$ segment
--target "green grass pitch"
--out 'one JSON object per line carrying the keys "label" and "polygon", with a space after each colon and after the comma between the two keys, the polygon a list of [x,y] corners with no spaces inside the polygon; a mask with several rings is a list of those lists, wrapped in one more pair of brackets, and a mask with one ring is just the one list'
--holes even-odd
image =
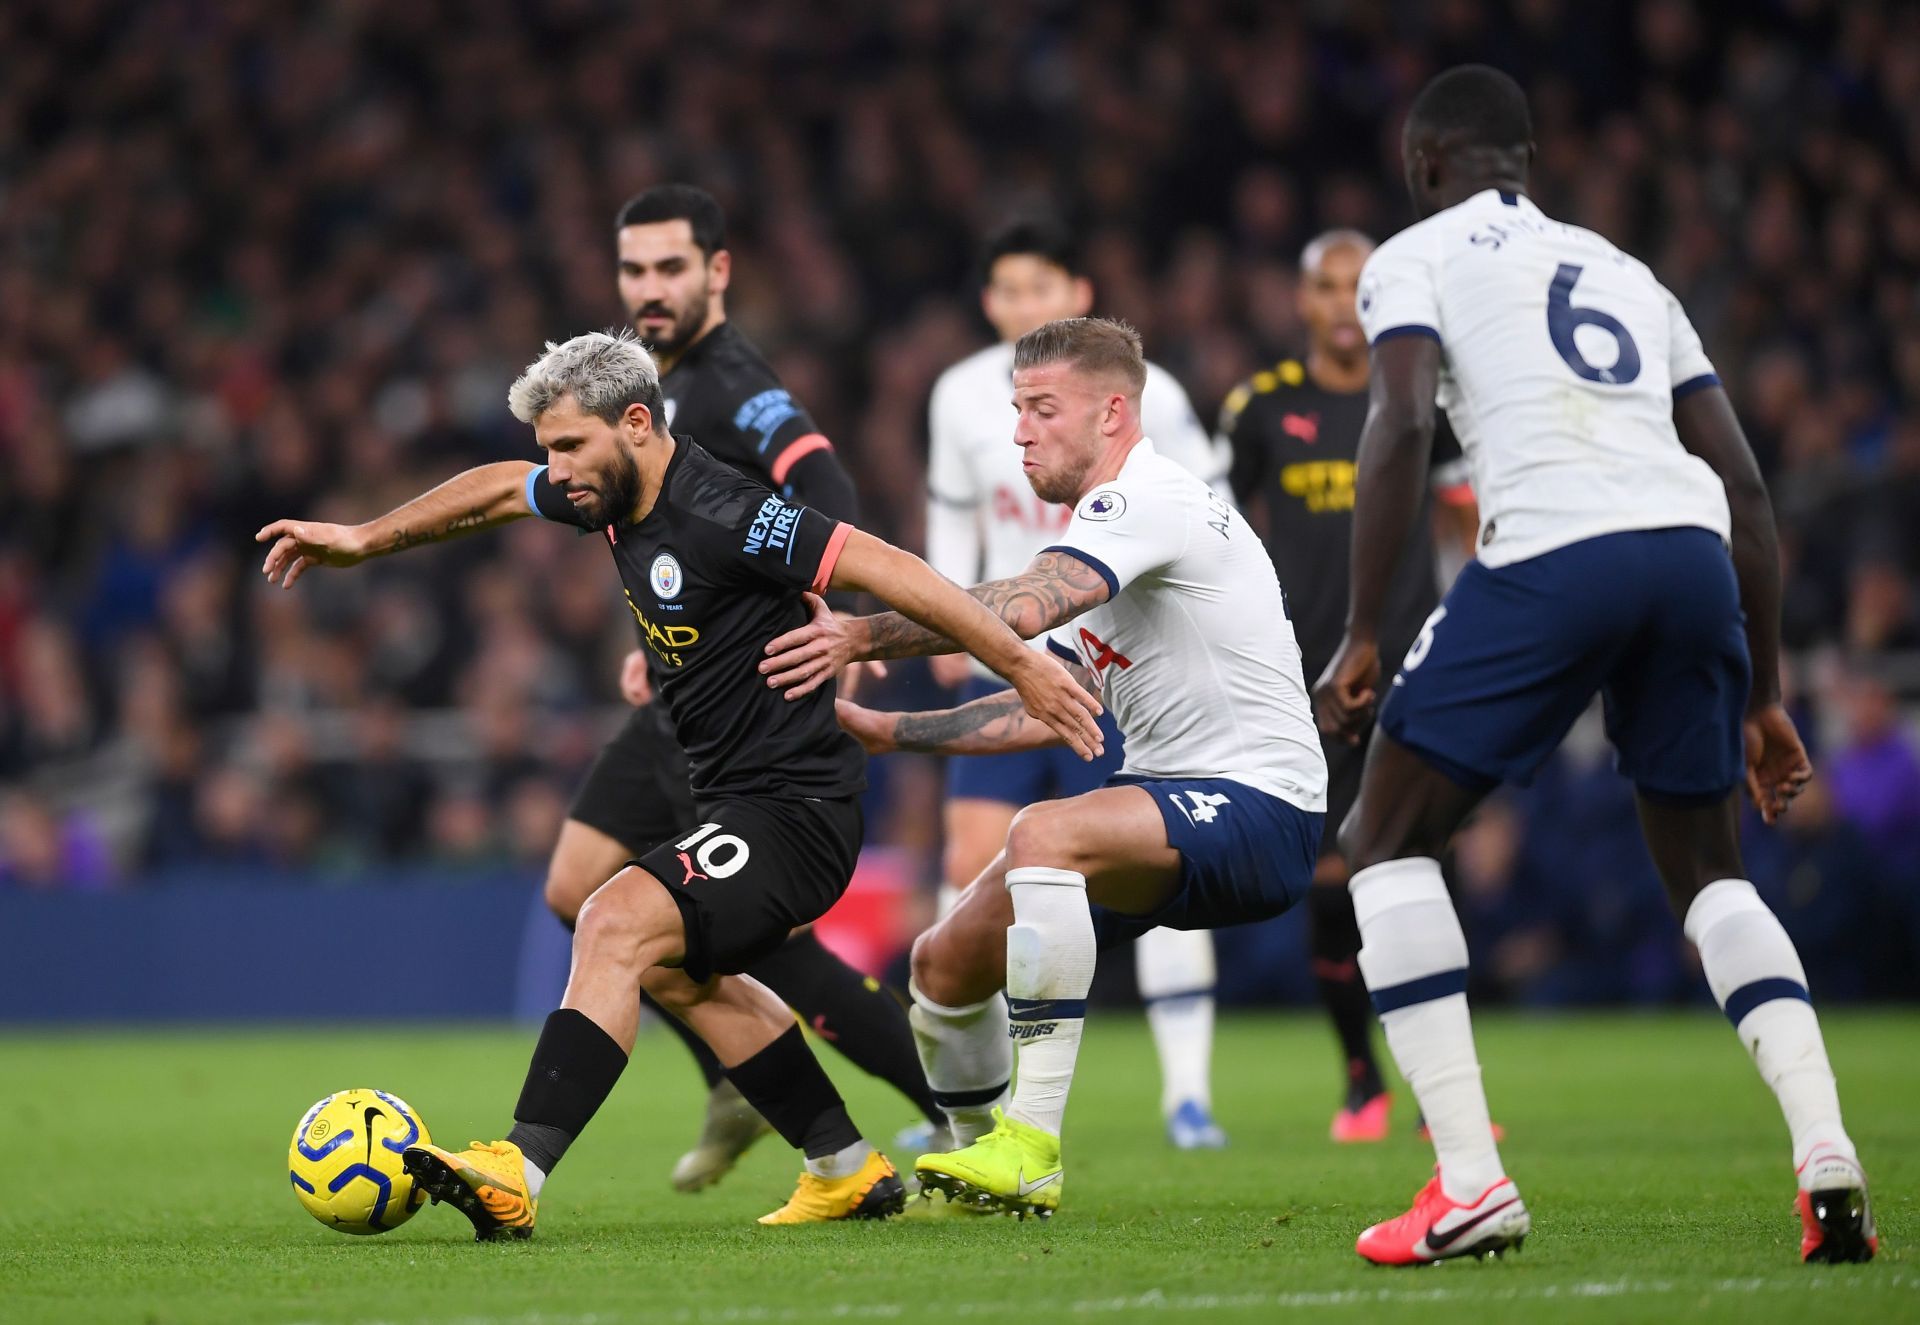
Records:
{"label": "green grass pitch", "polygon": [[[1920,1321],[1920,1014],[1832,1014],[1825,1022],[1852,1129],[1874,1176],[1883,1252],[1869,1267],[1801,1267],[1784,1135],[1774,1105],[1723,1023],[1710,1015],[1481,1020],[1480,1045],[1496,1114],[1510,1129],[1504,1153],[1536,1216],[1532,1240],[1507,1260],[1394,1272],[1361,1265],[1350,1248],[1364,1223],[1402,1210],[1431,1164],[1402,1093],[1392,1142],[1337,1148],[1325,1140],[1337,1066],[1328,1030],[1308,1017],[1224,1017],[1216,1053],[1217,1110],[1234,1143],[1221,1154],[1173,1154],[1160,1137],[1152,1045],[1137,1014],[1101,1011],[1092,1019],[1069,1112],[1065,1208],[1050,1224],[948,1219],[774,1230],[751,1222],[786,1196],[798,1163],[769,1138],[718,1189],[690,1198],[669,1191],[665,1173],[696,1128],[700,1088],[680,1048],[658,1031],[643,1034],[632,1070],[552,1183],[533,1243],[478,1246],[455,1212],[429,1207],[396,1233],[364,1240],[329,1233],[295,1204],[284,1169],[288,1137],[305,1106],[331,1089],[373,1085],[408,1097],[444,1144],[500,1134],[533,1039],[522,1029],[280,1029],[252,1032],[0,1036],[0,1130],[8,1163],[0,1219],[0,1322],[441,1322],[460,1325],[940,1320],[1383,1321]],[[825,1052],[868,1134],[888,1138],[910,1111]]]}

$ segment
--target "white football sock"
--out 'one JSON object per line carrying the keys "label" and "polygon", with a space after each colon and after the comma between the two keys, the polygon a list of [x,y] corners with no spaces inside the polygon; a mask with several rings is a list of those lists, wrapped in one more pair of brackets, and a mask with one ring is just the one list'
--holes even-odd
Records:
{"label": "white football sock", "polygon": [[1472,1202],[1505,1176],[1489,1120],[1465,993],[1468,957],[1466,943],[1436,860],[1422,856],[1392,860],[1355,873],[1349,885],[1363,942],[1358,961],[1396,1063],[1420,1105],[1433,1138],[1443,1189],[1454,1202]]}
{"label": "white football sock", "polygon": [[1794,1166],[1799,1169],[1817,1147],[1836,1151],[1852,1159],[1855,1150],[1843,1127],[1837,1089],[1808,989],[1804,969],[1788,934],[1748,881],[1730,878],[1711,883],[1696,896],[1686,912],[1684,931],[1698,948],[1709,986],[1780,1105],[1791,1134]]}
{"label": "white football sock", "polygon": [[807,1171],[817,1177],[835,1179],[850,1177],[857,1173],[873,1152],[872,1146],[863,1139],[829,1155],[806,1158],[804,1162]]}
{"label": "white football sock", "polygon": [[1082,874],[1044,867],[1023,867],[1009,870],[1006,879],[1016,920],[1007,930],[1007,992],[1012,1035],[1019,1042],[1017,1084],[1009,1117],[1059,1136],[1084,1024],[1086,1002],[1096,962],[1095,936]]}
{"label": "white football sock", "polygon": [[546,1172],[523,1155],[523,1171],[527,1187],[527,1193],[530,1198],[537,1199],[547,1177]]}
{"label": "white football sock", "polygon": [[936,896],[936,905],[935,922],[943,919],[952,911],[966,889],[944,881],[938,885]]}
{"label": "white football sock", "polygon": [[1191,1099],[1211,1111],[1210,1070],[1214,1023],[1215,954],[1211,932],[1176,930],[1162,927],[1148,932],[1135,942],[1137,982],[1156,1045],[1163,1081],[1161,1108],[1163,1116],[1169,1116],[1184,1102]]}
{"label": "white football sock", "polygon": [[935,1099],[949,1119],[956,1149],[968,1145],[994,1127],[990,1110],[1007,1105],[1013,1066],[1006,998],[998,992],[982,1002],[962,1007],[947,1007],[929,1000],[909,982],[911,1001],[908,1016],[922,1064]]}

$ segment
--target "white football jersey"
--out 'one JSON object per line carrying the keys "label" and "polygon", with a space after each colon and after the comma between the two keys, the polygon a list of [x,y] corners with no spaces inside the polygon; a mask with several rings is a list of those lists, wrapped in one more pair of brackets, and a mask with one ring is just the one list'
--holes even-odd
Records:
{"label": "white football jersey", "polygon": [[1671,417],[1675,397],[1719,381],[1683,308],[1644,265],[1595,233],[1550,219],[1524,195],[1489,189],[1424,220],[1383,243],[1368,259],[1359,285],[1359,313],[1370,343],[1406,334],[1431,336],[1442,346],[1438,398],[1463,448],[1481,509],[1480,559],[1489,566],[1509,564],[1594,536],[1630,530],[1698,526],[1728,537],[1731,524],[1724,486],[1708,465],[1682,448]]}
{"label": "white football jersey", "polygon": [[[930,404],[929,506],[927,516],[927,562],[942,574],[964,586],[1009,577],[1024,571],[1035,554],[1066,529],[1072,513],[1067,506],[1044,502],[1032,492],[1022,466],[1022,452],[1014,441],[1015,413],[1011,403],[1013,344],[1001,343],[986,348],[949,367],[936,382]],[[1143,431],[1167,456],[1225,495],[1229,456],[1202,425],[1181,385],[1166,371],[1149,362],[1141,406]],[[975,673],[986,679],[994,675],[976,660]]]}
{"label": "white football jersey", "polygon": [[1125,739],[1123,773],[1148,778],[1230,778],[1310,811],[1326,811],[1327,770],[1303,678],[1300,655],[1271,557],[1231,504],[1143,438],[1129,454],[1117,478],[1087,494],[1074,509],[1067,528],[1050,547],[1069,553],[1099,572],[1109,582],[1109,600],[1044,635],[1048,648],[1090,670]]}

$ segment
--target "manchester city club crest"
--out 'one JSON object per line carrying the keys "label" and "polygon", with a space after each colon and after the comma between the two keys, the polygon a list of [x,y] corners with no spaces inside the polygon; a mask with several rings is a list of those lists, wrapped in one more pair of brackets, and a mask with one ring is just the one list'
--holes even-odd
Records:
{"label": "manchester city club crest", "polygon": [[671,553],[661,552],[651,563],[649,574],[650,584],[656,596],[662,600],[671,600],[678,596],[683,586],[683,571],[676,558]]}
{"label": "manchester city club crest", "polygon": [[1081,506],[1079,513],[1083,520],[1102,522],[1118,518],[1126,510],[1126,502],[1119,492],[1112,490],[1102,490],[1091,495]]}

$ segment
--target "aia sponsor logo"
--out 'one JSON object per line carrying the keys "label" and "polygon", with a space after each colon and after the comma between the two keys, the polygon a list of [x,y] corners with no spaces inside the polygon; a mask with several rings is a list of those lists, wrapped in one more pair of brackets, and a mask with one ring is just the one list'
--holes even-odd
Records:
{"label": "aia sponsor logo", "polygon": [[1106,672],[1110,666],[1125,670],[1133,665],[1131,660],[1085,627],[1079,627],[1078,632],[1078,643],[1079,651],[1086,665],[1103,686]]}

